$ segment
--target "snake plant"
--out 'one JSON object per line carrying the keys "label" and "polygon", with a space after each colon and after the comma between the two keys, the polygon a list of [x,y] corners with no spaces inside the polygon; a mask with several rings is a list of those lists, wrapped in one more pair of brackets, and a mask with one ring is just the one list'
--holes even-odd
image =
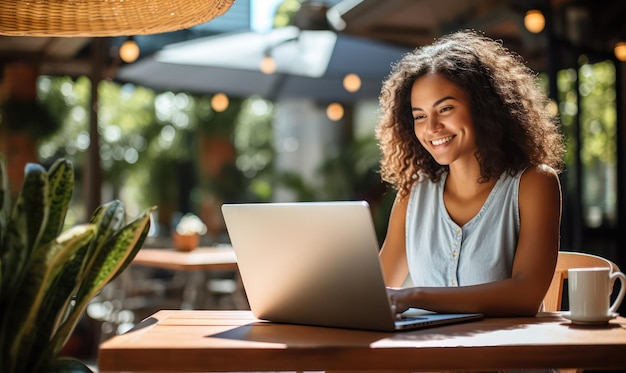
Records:
{"label": "snake plant", "polygon": [[125,269],[143,244],[150,226],[150,214],[156,207],[148,208],[127,224],[123,202],[115,200],[100,206],[92,214],[88,222],[65,229],[65,219],[74,186],[74,171],[72,163],[65,159],[58,160],[47,170],[39,164],[31,163],[26,166],[23,186],[13,206],[9,193],[5,158],[0,155],[0,372],[50,372],[54,371],[91,372],[88,367],[76,359],[59,356],[91,299],[109,282]]}

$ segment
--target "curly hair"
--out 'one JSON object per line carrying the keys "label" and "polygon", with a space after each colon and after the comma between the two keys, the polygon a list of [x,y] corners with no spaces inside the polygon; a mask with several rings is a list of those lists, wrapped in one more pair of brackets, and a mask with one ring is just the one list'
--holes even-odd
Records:
{"label": "curly hair", "polygon": [[395,65],[384,83],[379,97],[381,114],[376,130],[376,135],[382,155],[380,172],[382,179],[392,185],[401,196],[406,196],[420,174],[424,174],[433,181],[437,181],[449,166],[438,164],[416,137],[411,110],[411,89],[415,80],[427,74],[440,74],[466,91],[470,97],[471,116],[476,133],[478,151],[475,155],[480,165],[480,177],[477,182],[485,182],[507,172],[513,175],[531,166],[548,165],[558,171],[562,171],[564,146],[558,118],[547,109],[549,99],[538,84],[537,75],[528,67],[520,56],[505,48],[501,43],[472,30],[463,30],[439,38],[432,44],[418,48],[407,54]]}

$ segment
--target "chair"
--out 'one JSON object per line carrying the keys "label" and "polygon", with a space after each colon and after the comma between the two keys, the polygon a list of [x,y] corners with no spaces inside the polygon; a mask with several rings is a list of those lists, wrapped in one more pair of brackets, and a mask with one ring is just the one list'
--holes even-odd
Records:
{"label": "chair", "polygon": [[568,278],[568,269],[572,268],[599,267],[610,267],[612,272],[619,271],[619,267],[611,261],[596,255],[574,252],[559,251],[555,272],[552,281],[544,298],[544,311],[550,312],[559,311],[563,308],[561,306],[563,295],[564,280]]}
{"label": "chair", "polygon": [[[611,261],[596,255],[575,252],[559,251],[556,266],[552,281],[544,298],[543,305],[543,310],[549,312],[561,311],[562,305],[564,281],[568,278],[568,269],[573,268],[611,267],[611,272],[619,271],[619,267]],[[560,369],[560,373],[582,373],[583,369]]]}

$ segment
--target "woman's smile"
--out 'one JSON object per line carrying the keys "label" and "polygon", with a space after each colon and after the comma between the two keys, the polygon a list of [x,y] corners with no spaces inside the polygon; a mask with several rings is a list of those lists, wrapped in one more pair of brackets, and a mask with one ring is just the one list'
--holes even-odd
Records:
{"label": "woman's smile", "polygon": [[438,146],[446,143],[450,141],[455,137],[453,136],[448,136],[448,137],[432,140],[431,143],[434,146]]}

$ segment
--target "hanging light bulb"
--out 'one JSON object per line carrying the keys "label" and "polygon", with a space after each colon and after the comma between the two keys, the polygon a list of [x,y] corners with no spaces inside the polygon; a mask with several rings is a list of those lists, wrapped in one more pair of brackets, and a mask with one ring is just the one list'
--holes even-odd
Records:
{"label": "hanging light bulb", "polygon": [[211,98],[210,103],[214,111],[218,112],[222,112],[226,110],[228,108],[229,104],[229,100],[227,96],[223,93],[217,93]]}
{"label": "hanging light bulb", "polygon": [[260,63],[259,67],[261,72],[268,75],[273,74],[276,70],[276,64],[274,59],[269,55],[265,55],[267,56],[264,56]]}
{"label": "hanging light bulb", "polygon": [[344,77],[343,82],[344,89],[349,92],[353,93],[358,91],[361,87],[362,81],[361,83],[361,79],[358,74],[353,73],[349,73]]}
{"label": "hanging light bulb", "polygon": [[338,103],[335,102],[328,105],[326,109],[326,114],[329,119],[333,121],[338,121],[342,119],[344,115],[344,109],[342,105]]}
{"label": "hanging light bulb", "polygon": [[526,12],[524,19],[524,25],[529,32],[534,33],[539,33],[544,30],[545,24],[545,18],[543,14],[540,10],[534,9]]}
{"label": "hanging light bulb", "polygon": [[121,46],[119,50],[119,54],[122,61],[129,63],[135,62],[138,58],[140,54],[140,49],[138,45],[132,37],[129,37]]}
{"label": "hanging light bulb", "polygon": [[614,53],[617,59],[622,62],[626,62],[626,42],[622,41],[615,44],[614,51]]}

